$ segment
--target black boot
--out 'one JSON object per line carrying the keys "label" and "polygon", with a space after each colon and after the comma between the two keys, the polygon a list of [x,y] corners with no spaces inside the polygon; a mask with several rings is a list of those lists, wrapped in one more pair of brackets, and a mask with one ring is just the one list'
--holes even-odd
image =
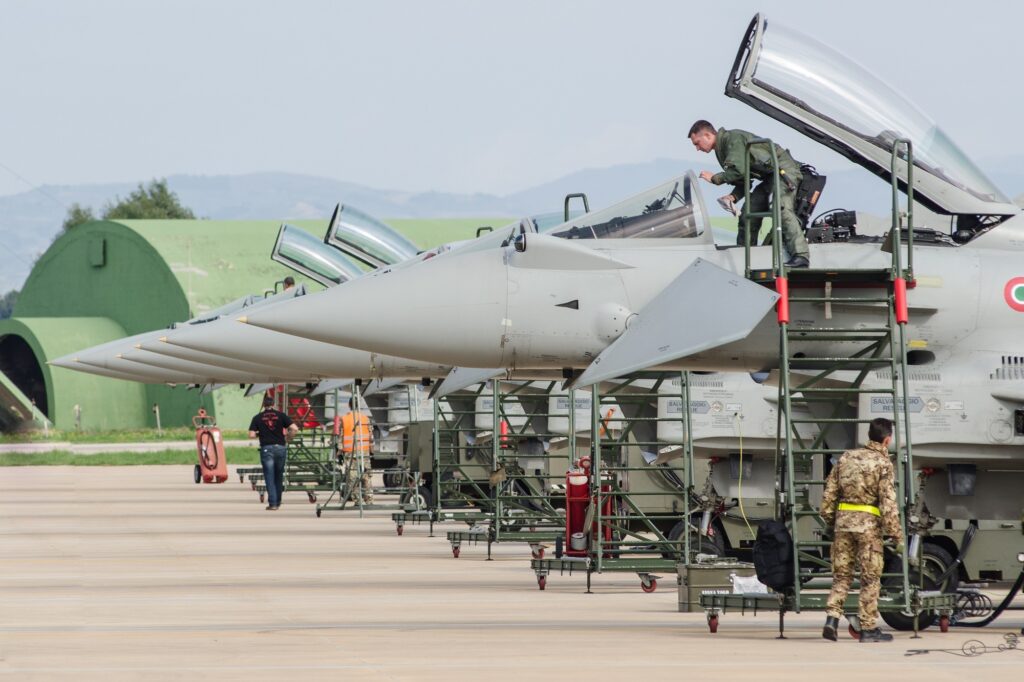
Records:
{"label": "black boot", "polygon": [[799,255],[795,255],[785,262],[785,266],[790,269],[803,268],[809,268],[809,259],[807,256]]}
{"label": "black boot", "polygon": [[823,638],[833,641],[837,641],[838,638],[837,633],[839,621],[837,617],[827,616],[822,633]]}
{"label": "black boot", "polygon": [[876,628],[870,630],[864,629],[861,632],[860,642],[888,642],[893,640],[893,636],[891,634],[882,632],[877,626]]}

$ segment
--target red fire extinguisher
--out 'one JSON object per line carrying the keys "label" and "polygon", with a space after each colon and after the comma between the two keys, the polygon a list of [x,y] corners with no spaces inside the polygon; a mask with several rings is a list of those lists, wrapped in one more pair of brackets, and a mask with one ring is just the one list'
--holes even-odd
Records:
{"label": "red fire extinguisher", "polygon": [[220,430],[215,424],[213,418],[208,415],[204,409],[200,408],[197,415],[193,417],[193,423],[196,430],[196,440],[198,461],[194,469],[194,480],[196,484],[203,483],[221,483],[227,480],[228,473],[223,441]]}

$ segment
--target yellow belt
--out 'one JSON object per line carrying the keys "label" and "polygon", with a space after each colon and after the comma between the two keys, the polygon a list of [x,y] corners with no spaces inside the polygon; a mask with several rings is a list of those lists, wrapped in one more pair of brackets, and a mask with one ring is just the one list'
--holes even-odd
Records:
{"label": "yellow belt", "polygon": [[843,502],[839,502],[838,507],[838,511],[849,511],[869,513],[880,517],[880,511],[878,507],[870,505],[855,504]]}

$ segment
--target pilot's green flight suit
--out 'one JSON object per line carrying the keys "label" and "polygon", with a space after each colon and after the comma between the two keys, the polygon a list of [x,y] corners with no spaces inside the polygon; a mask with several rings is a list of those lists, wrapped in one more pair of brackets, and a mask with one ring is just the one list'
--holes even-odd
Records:
{"label": "pilot's green flight suit", "polygon": [[[809,253],[802,229],[794,209],[795,192],[802,178],[800,167],[787,150],[775,145],[780,170],[785,174],[780,180],[780,205],[782,232],[785,246],[790,255],[808,257]],[[734,186],[732,193],[738,203],[744,196],[744,178],[748,160],[746,146],[747,141],[758,137],[746,131],[719,128],[714,151],[723,170],[712,177],[711,182],[716,185],[728,184]],[[770,153],[765,142],[754,146],[751,150],[754,162],[750,170],[751,177],[761,181],[752,191],[748,199],[750,212],[766,212],[770,207],[772,169]],[[751,218],[752,243],[755,243],[763,222],[763,218]],[[741,219],[736,242],[741,245],[745,243],[745,227]]]}

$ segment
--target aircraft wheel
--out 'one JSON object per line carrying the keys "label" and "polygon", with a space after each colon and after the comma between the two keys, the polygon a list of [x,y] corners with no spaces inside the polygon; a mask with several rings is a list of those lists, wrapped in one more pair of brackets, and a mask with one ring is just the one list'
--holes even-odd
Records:
{"label": "aircraft wheel", "polygon": [[[938,590],[947,593],[955,592],[959,583],[959,576],[955,571],[944,584],[940,585],[938,580],[952,563],[953,559],[945,549],[933,543],[925,543],[922,549],[920,566],[916,567],[910,566],[909,581],[912,586],[919,585],[920,574],[923,570],[923,590],[928,591]],[[882,620],[895,630],[904,631],[913,630],[913,614],[894,611],[881,611]],[[933,613],[921,613],[918,618],[918,629],[923,630],[936,623],[938,616]],[[886,563],[885,573],[899,573],[903,570],[901,557],[893,555]],[[898,575],[883,580],[883,589],[887,587],[894,590],[902,590],[902,580]]]}

